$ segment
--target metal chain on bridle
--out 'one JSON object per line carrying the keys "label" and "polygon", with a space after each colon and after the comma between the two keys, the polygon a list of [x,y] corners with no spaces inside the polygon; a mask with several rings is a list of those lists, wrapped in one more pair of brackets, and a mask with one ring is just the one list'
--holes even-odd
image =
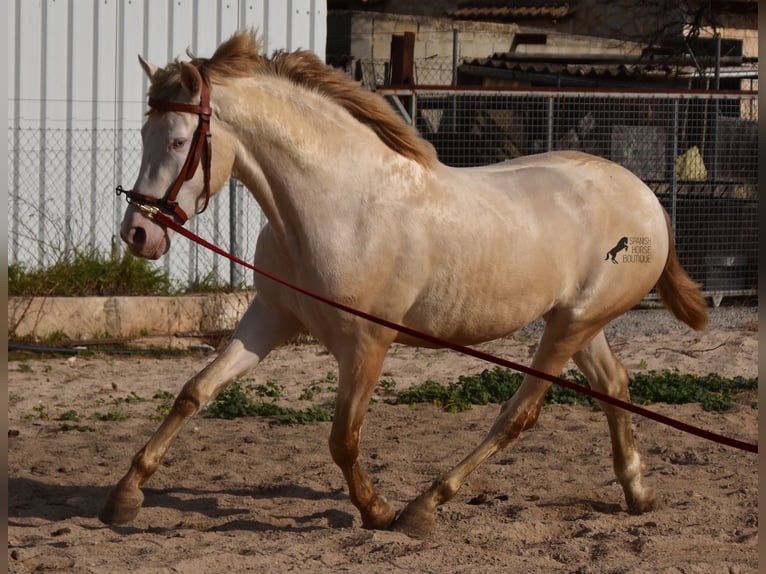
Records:
{"label": "metal chain on bridle", "polygon": [[203,167],[204,177],[204,191],[205,199],[202,208],[196,211],[197,215],[207,208],[210,198],[210,171],[212,152],[210,121],[212,114],[212,108],[210,104],[210,89],[208,81],[204,74],[200,71],[201,79],[200,104],[190,104],[149,98],[148,105],[155,110],[165,112],[171,111],[197,114],[199,118],[198,126],[194,134],[186,160],[174,182],[161,199],[151,197],[134,190],[126,190],[119,184],[116,189],[117,196],[125,195],[128,202],[141,210],[151,218],[159,209],[174,215],[183,223],[187,222],[189,217],[176,200],[182,185],[193,178],[200,163],[204,159]]}

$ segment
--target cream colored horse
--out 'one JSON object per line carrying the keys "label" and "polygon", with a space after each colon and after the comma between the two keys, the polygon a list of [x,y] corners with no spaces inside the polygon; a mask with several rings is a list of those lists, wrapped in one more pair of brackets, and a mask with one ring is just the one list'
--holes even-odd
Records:
{"label": "cream colored horse", "polygon": [[[269,219],[258,239],[255,261],[263,269],[324,296],[454,342],[473,344],[507,335],[542,315],[546,325],[531,366],[556,375],[572,357],[595,389],[627,400],[628,373],[609,348],[603,329],[608,322],[635,306],[654,286],[675,316],[697,330],[706,324],[706,302],[677,261],[666,215],[652,192],[634,174],[611,162],[581,153],[561,152],[532,156],[481,168],[457,169],[441,165],[431,147],[383,101],[305,51],[263,57],[252,33],[238,33],[219,47],[212,58],[172,63],[162,70],[141,60],[153,100],[198,104],[203,76],[210,79],[213,145],[210,190],[219,190],[231,175],[246,185]],[[397,528],[416,536],[425,536],[433,526],[436,508],[456,495],[468,474],[535,423],[550,383],[527,376],[518,392],[503,407],[484,441],[399,513],[376,488],[357,460],[362,424],[387,351],[393,342],[418,345],[419,341],[355,317],[256,276],[257,294],[227,346],[211,364],[185,384],[163,424],[133,459],[130,469],[111,492],[100,519],[109,523],[124,523],[135,518],[144,499],[140,488],[157,469],[171,442],[187,421],[236,378],[254,368],[276,347],[307,328],[338,359],[340,384],[329,443],[331,455],[347,479],[350,497],[366,528]],[[133,192],[152,198],[162,198],[177,176],[198,121],[196,113],[153,110],[143,128],[143,163]],[[655,492],[645,484],[628,413],[604,403],[613,449],[613,466],[632,513],[655,507]],[[122,222],[122,236],[135,255],[156,259],[169,250],[172,233],[130,205]],[[181,186],[177,201],[189,215],[205,204],[203,168]],[[625,236],[629,241],[613,260],[604,257]]]}

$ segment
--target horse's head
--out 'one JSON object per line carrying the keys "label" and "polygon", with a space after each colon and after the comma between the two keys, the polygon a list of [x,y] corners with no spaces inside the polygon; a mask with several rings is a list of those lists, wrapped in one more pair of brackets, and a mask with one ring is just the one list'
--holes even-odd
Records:
{"label": "horse's head", "polygon": [[205,209],[211,195],[219,191],[230,172],[232,165],[222,165],[230,154],[224,152],[217,139],[215,156],[213,155],[210,134],[214,131],[209,86],[197,67],[191,63],[177,62],[162,70],[139,57],[140,64],[151,81],[149,104],[151,109],[142,128],[143,155],[138,177],[131,191],[117,190],[126,194],[130,203],[123,217],[120,235],[134,255],[155,260],[168,251],[173,232],[146,216],[146,207],[159,209],[182,223]]}

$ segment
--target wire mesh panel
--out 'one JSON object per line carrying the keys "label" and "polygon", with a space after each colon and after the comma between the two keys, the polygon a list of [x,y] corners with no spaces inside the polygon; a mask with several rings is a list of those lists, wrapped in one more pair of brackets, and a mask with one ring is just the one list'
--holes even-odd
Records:
{"label": "wire mesh panel", "polygon": [[[142,150],[139,130],[37,129],[9,129],[9,263],[20,263],[31,269],[45,268],[70,257],[75,251],[107,254],[125,249],[119,238],[119,224],[127,204],[113,191],[117,182],[131,188],[136,178]],[[246,259],[253,256],[257,235],[265,221],[257,204],[237,182],[231,182],[212,200],[209,210],[187,224],[199,234]],[[153,264],[166,271],[175,285],[179,287],[194,283],[207,282],[252,285],[252,276],[231,268],[228,261],[182,238],[176,238],[168,255]]]}
{"label": "wire mesh panel", "polygon": [[[718,301],[724,295],[755,293],[757,277],[757,95],[749,93],[713,95],[709,93],[608,93],[600,92],[465,90],[379,90],[384,96],[409,98],[407,104],[397,108],[408,110],[422,135],[434,144],[443,163],[455,166],[482,165],[549,150],[580,150],[614,160],[636,173],[656,194],[672,218],[679,257],[690,274]],[[115,130],[11,128],[9,132],[9,260],[35,268],[51,265],[75,249],[107,251],[124,248],[119,240],[119,224],[126,205],[113,192],[117,183],[132,187],[140,164],[141,146],[139,130]],[[246,259],[251,258],[265,218],[257,204],[237,182],[230,182],[211,202],[209,210],[187,224],[200,235]],[[182,239],[176,239],[170,253],[155,264],[163,267],[177,286],[204,281],[251,285],[253,278],[220,257]]]}
{"label": "wire mesh panel", "polygon": [[550,150],[579,150],[613,160],[634,172],[654,191],[672,218],[680,260],[692,277],[703,285],[703,289],[718,303],[723,295],[755,294],[757,278],[757,94],[676,93],[434,89],[394,90],[378,89],[386,97],[407,99],[408,106],[396,106],[414,111],[412,120],[423,136],[433,143],[443,163],[455,166],[478,166]]}

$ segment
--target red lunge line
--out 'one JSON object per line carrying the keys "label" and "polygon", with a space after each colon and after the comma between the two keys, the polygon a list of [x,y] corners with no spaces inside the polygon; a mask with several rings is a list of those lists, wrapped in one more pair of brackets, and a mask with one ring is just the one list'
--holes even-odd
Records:
{"label": "red lunge line", "polygon": [[600,401],[610,404],[685,432],[727,446],[758,454],[758,445],[721,435],[671,418],[631,403],[599,392],[581,385],[482,351],[461,345],[370,314],[335,301],[290,283],[263,270],[254,265],[231,254],[205,240],[176,222],[170,217],[159,211],[151,215],[156,221],[195,242],[267,278],[288,288],[348,313],[396,331],[500,366],[518,371],[550,382],[589,396]]}

